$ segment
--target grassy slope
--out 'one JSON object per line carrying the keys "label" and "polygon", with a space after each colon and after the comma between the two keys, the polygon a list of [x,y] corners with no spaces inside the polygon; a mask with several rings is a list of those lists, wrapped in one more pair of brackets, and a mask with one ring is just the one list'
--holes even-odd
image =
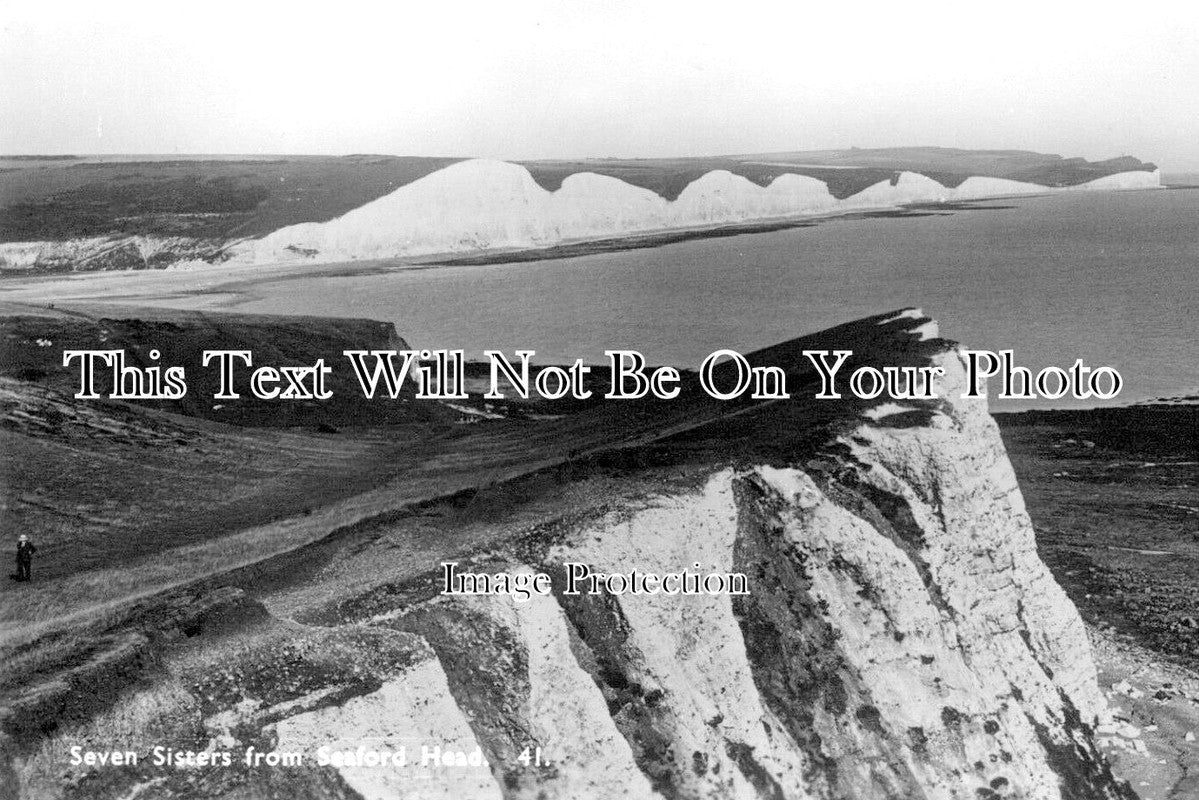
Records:
{"label": "grassy slope", "polygon": [[[65,419],[35,412],[15,415],[5,408],[9,450],[40,467],[27,472],[8,458],[6,478],[15,501],[7,511],[6,526],[25,529],[46,546],[34,568],[47,580],[4,586],[1,622],[26,641],[55,620],[85,614],[113,603],[270,558],[375,518],[385,518],[420,503],[461,493],[468,498],[518,477],[631,448],[648,454],[657,443],[702,427],[706,444],[684,446],[685,457],[781,459],[803,439],[848,408],[798,400],[784,404],[720,403],[702,394],[689,375],[683,395],[671,401],[596,404],[555,420],[503,419],[481,424],[412,430],[408,425],[324,435],[237,428],[125,406],[131,413],[118,426],[106,404],[74,403],[79,419]],[[864,323],[762,351],[754,357],[766,363],[796,365],[792,386],[809,386],[815,375],[798,350],[832,340],[850,344],[863,362],[893,361],[911,319],[887,325]],[[33,387],[18,381],[16,406],[32,403]],[[920,362],[935,343],[915,343],[905,356]],[[165,420],[167,443],[142,444]],[[763,405],[769,406],[768,422],[745,422]],[[778,435],[747,435],[765,423]]]}
{"label": "grassy slope", "polygon": [[[419,444],[447,427],[453,416],[437,405],[412,403],[410,390],[402,402],[364,400],[345,371],[333,373],[334,400],[323,402],[212,401],[216,377],[212,370],[201,370],[199,352],[205,348],[250,348],[261,363],[304,364],[322,356],[332,363],[344,348],[402,347],[389,325],[362,320],[270,319],[107,307],[102,317],[62,309],[0,318],[0,435],[6,457],[0,461],[0,479],[5,489],[4,529],[29,532],[39,544],[38,579],[46,580],[137,561],[170,548],[208,540],[221,533],[267,523],[376,487],[420,451]],[[156,346],[164,352],[160,363],[187,365],[190,392],[182,401],[130,403],[74,400],[77,371],[60,365],[63,349],[123,349],[132,363],[147,362],[146,352]],[[346,424],[371,427],[352,433],[336,433]],[[386,437],[372,430],[387,424]],[[14,590],[5,580],[0,593]]]}
{"label": "grassy slope", "polygon": [[223,240],[260,236],[290,224],[328,221],[460,159],[380,156],[314,157],[283,156],[272,159],[247,160],[188,158],[173,160],[14,160],[0,158],[0,241],[39,241],[116,234],[178,235]]}

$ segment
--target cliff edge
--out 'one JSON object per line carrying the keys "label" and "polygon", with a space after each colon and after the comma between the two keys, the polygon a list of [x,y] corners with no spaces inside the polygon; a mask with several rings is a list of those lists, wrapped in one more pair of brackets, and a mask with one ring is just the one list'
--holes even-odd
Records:
{"label": "cliff edge", "polygon": [[[92,719],[17,737],[24,751],[18,774],[31,796],[96,797],[140,796],[435,798],[909,798],[1080,800],[1136,797],[1110,773],[1093,731],[1108,716],[1082,620],[1037,554],[1033,529],[986,401],[960,399],[965,378],[959,351],[916,309],[867,319],[759,352],[750,361],[785,366],[797,400],[718,408],[688,387],[670,404],[598,404],[543,423],[522,423],[518,436],[547,454],[538,438],[603,429],[608,445],[512,480],[357,523],[318,543],[205,584],[243,598],[234,622],[199,628],[155,658],[147,676]],[[938,400],[889,403],[800,400],[816,378],[800,351],[834,343],[853,348],[858,363],[936,365],[946,370]],[[149,730],[164,745],[233,755],[234,766],[218,771],[163,769],[150,764],[62,773],[61,754],[133,726],[143,747]],[[563,576],[570,563],[604,573],[742,573],[748,580],[747,594],[567,593]],[[549,574],[553,591],[532,596],[443,594],[441,564],[449,560],[474,573]],[[303,765],[270,769],[236,766],[246,749],[304,754]],[[402,768],[363,764],[360,748],[408,753]],[[462,754],[463,763],[420,765],[422,748]]]}
{"label": "cliff edge", "polygon": [[[535,596],[525,603],[495,597],[438,597],[383,612],[375,605],[365,623],[419,635],[433,654],[349,708],[329,708],[287,719],[278,727],[280,746],[304,749],[334,736],[354,741],[364,722],[396,745],[411,733],[411,720],[449,691],[455,706],[438,724],[426,712],[419,724],[452,741],[478,742],[494,767],[472,796],[517,797],[1008,798],[1112,798],[1133,796],[1109,774],[1091,735],[1105,708],[1081,619],[1036,554],[1032,528],[994,424],[981,402],[950,399],[917,426],[899,410],[892,416],[867,415],[798,463],[744,464],[716,470],[686,490],[663,491],[558,530],[552,547],[529,543],[475,555],[473,569],[546,571],[561,577],[566,563],[582,563],[602,573],[661,572],[697,562],[700,572],[742,572],[750,577],[746,596]],[[342,774],[364,797],[390,797],[406,783],[351,769]],[[963,373],[954,350],[936,357],[948,374],[947,397],[960,395]],[[552,754],[553,766],[531,771],[518,760],[528,746]]]}

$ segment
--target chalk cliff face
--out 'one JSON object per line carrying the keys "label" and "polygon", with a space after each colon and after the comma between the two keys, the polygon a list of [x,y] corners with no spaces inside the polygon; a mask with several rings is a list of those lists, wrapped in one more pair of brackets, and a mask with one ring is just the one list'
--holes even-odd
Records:
{"label": "chalk cliff face", "polygon": [[[470,564],[475,571],[560,571],[564,562],[584,562],[598,572],[666,572],[698,562],[702,571],[738,571],[750,576],[747,596],[552,595],[516,602],[507,597],[444,597],[372,607],[357,623],[418,635],[429,647],[373,694],[285,719],[277,725],[278,746],[299,750],[333,740],[355,743],[365,732],[394,747],[418,737],[484,753],[490,767],[446,773],[431,785],[413,783],[409,773],[345,767],[341,776],[363,798],[391,798],[424,786],[422,797],[909,798],[1132,798],[1111,776],[1090,735],[1106,712],[1081,619],[1037,555],[1032,528],[997,431],[982,401],[958,399],[965,376],[955,349],[934,357],[947,373],[941,402],[931,416],[916,424],[912,410],[893,406],[869,411],[801,459],[716,468],[692,486],[657,491],[633,504],[542,532],[532,541],[479,554]],[[532,769],[518,761],[522,751],[540,746],[552,765]],[[935,326],[914,315],[913,333],[935,342]]]}
{"label": "chalk cliff face", "polygon": [[953,189],[919,173],[903,172],[838,201],[820,179],[794,174],[781,175],[765,186],[725,170],[714,170],[691,182],[674,201],[616,178],[583,172],[568,176],[557,191],[544,190],[523,166],[500,161],[474,160],[453,164],[329,222],[293,225],[230,249],[233,260],[260,263],[305,259],[323,262],[549,246],[566,242],[659,231],[722,225],[909,204],[1088,189],[1140,189],[1160,186],[1158,171],[1125,172],[1067,188],[1054,188],[1000,178],[971,177]]}
{"label": "chalk cliff face", "polygon": [[[18,693],[0,728],[28,753],[45,746],[22,770],[22,782],[61,780],[68,746],[98,747],[97,732],[116,731],[144,752],[155,743],[199,751],[302,753],[303,769],[95,769],[43,794],[82,800],[100,797],[509,798],[793,798],[823,800],[1132,799],[1132,792],[1112,777],[1092,734],[1109,717],[1081,619],[1038,556],[1029,516],[985,400],[961,399],[965,377],[960,353],[921,312],[910,310],[850,324],[751,354],[751,363],[781,365],[795,398],[768,404],[717,404],[685,381],[678,399],[641,405],[598,404],[518,429],[552,465],[549,442],[596,433],[623,444],[498,483],[489,491],[360,518],[309,545],[158,598],[142,599],[135,630],[111,629],[121,648],[75,664],[65,678]],[[940,365],[939,399],[887,403],[813,400],[814,372],[800,352],[834,342],[854,350],[854,364]],[[747,595],[567,594],[562,574],[568,561],[605,573],[736,572],[747,576]],[[469,572],[548,573],[554,591],[521,601],[508,596],[443,595],[438,564],[451,557]],[[401,768],[352,763],[359,749],[408,752]],[[473,443],[500,451],[505,422],[457,442],[459,459]],[[463,755],[462,764],[420,765],[423,748]],[[153,643],[171,636],[188,641],[178,649]],[[319,764],[321,748],[344,761]]]}
{"label": "chalk cliff face", "polygon": [[501,161],[467,160],[433,170],[334,219],[288,225],[256,238],[234,239],[224,236],[153,235],[101,235],[46,241],[0,242],[0,270],[86,270],[158,268],[171,265],[198,265],[231,259],[242,264],[296,261],[326,262],[545,247],[567,242],[790,218],[909,204],[1064,191],[1158,188],[1159,171],[1139,168],[1057,188],[1000,177],[945,178],[952,188],[918,172],[897,170],[882,179],[846,194],[843,186],[834,193],[823,179],[786,171],[795,167],[762,165],[758,169],[776,169],[771,178],[754,180],[720,167],[698,174],[676,194],[657,192],[612,176],[576,170],[549,189],[537,181],[526,166]]}

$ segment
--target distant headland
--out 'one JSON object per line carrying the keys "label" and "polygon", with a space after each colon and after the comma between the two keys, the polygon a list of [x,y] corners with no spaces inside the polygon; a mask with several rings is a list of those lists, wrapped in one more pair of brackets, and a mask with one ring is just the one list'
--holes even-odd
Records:
{"label": "distant headland", "polygon": [[1098,162],[1018,150],[966,150],[916,147],[832,150],[667,159],[600,159],[509,162],[480,159],[385,156],[0,156],[0,271],[7,274],[156,268],[217,263],[338,262],[372,259],[490,258],[497,254],[684,232],[717,233],[732,226],[782,224],[816,216],[997,197],[1087,189],[1142,189],[1162,186],[1156,165],[1128,156]]}

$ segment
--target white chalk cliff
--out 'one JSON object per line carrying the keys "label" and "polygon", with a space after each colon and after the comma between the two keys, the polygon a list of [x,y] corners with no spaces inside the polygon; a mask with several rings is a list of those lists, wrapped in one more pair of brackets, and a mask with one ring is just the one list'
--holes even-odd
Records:
{"label": "white chalk cliff", "polygon": [[673,201],[619,179],[586,172],[569,175],[556,192],[541,188],[524,166],[500,161],[470,160],[448,166],[333,220],[289,226],[230,248],[233,260],[260,263],[307,259],[322,262],[545,247],[568,242],[833,213],[871,208],[890,208],[912,203],[948,201],[1063,191],[1143,189],[1160,187],[1158,171],[1125,172],[1062,189],[997,178],[971,177],[953,189],[919,173],[901,172],[895,181],[884,180],[839,201],[820,179],[785,173],[764,187],[725,170],[712,171],[695,180]]}
{"label": "white chalk cliff", "polygon": [[[785,369],[793,399],[765,404],[717,405],[686,376],[674,401],[590,406],[520,429],[521,435],[574,442],[579,431],[601,429],[623,444],[469,494],[396,510],[330,530],[329,538],[232,574],[237,586],[206,580],[146,609],[157,618],[178,618],[181,662],[166,658],[158,687],[137,684],[151,646],[141,627],[112,637],[120,646],[89,672],[18,694],[13,709],[0,709],[0,730],[42,748],[40,718],[78,720],[42,750],[49,774],[63,775],[66,744],[97,745],[83,696],[110,687],[117,722],[144,714],[180,749],[298,753],[307,759],[301,769],[97,769],[53,796],[74,800],[181,797],[359,799],[650,800],[1136,800],[1128,786],[1114,778],[1097,744],[1096,730],[1111,722],[1082,620],[1039,556],[1018,483],[984,399],[963,399],[965,372],[960,350],[915,308],[838,327],[746,356]],[[936,400],[814,401],[815,373],[801,352],[833,339],[854,351],[850,364],[941,366]],[[747,577],[748,595],[566,594],[566,561],[606,573],[739,572]],[[467,572],[547,573],[553,591],[530,596],[443,594],[440,563],[451,556]],[[404,749],[404,764],[368,763],[359,753]],[[451,762],[421,763],[430,748],[453,755]],[[341,763],[319,763],[321,749],[342,755]]]}
{"label": "white chalk cliff", "polygon": [[[965,376],[957,350],[945,349],[933,358],[946,372],[942,402],[923,424],[911,424],[895,404],[866,411],[803,462],[716,467],[698,486],[658,492],[597,517],[553,526],[532,545],[481,553],[474,568],[557,573],[568,560],[605,572],[666,572],[698,561],[703,571],[743,571],[752,583],[749,596],[539,595],[522,604],[507,597],[439,597],[408,603],[358,622],[421,637],[430,647],[374,694],[279,722],[279,746],[302,748],[324,741],[357,742],[364,730],[384,744],[416,738],[482,748],[488,768],[448,774],[420,796],[534,798],[844,798],[970,800],[1132,798],[1126,786],[1112,779],[1091,734],[1106,712],[1083,623],[1039,557],[1019,488],[985,401],[959,399]],[[422,789],[412,772],[349,768],[341,775],[363,798],[391,798]],[[937,346],[935,323],[911,311],[885,322],[902,324],[927,347]],[[554,766],[531,770],[518,756],[529,747],[542,747]]]}
{"label": "white chalk cliff", "polygon": [[468,160],[440,169],[328,222],[308,222],[280,228],[260,238],[233,242],[177,236],[115,235],[48,241],[0,243],[0,271],[138,269],[171,266],[196,266],[226,260],[249,264],[300,261],[325,263],[363,259],[415,257],[546,247],[566,243],[901,206],[905,204],[948,201],[1067,191],[1160,188],[1159,171],[1129,171],[1062,189],[992,177],[970,177],[953,189],[919,173],[901,172],[840,200],[832,195],[824,181],[791,173],[780,174],[765,187],[725,170],[713,170],[694,180],[673,201],[614,177],[584,171],[567,176],[555,192],[541,187],[524,166],[501,161]]}

